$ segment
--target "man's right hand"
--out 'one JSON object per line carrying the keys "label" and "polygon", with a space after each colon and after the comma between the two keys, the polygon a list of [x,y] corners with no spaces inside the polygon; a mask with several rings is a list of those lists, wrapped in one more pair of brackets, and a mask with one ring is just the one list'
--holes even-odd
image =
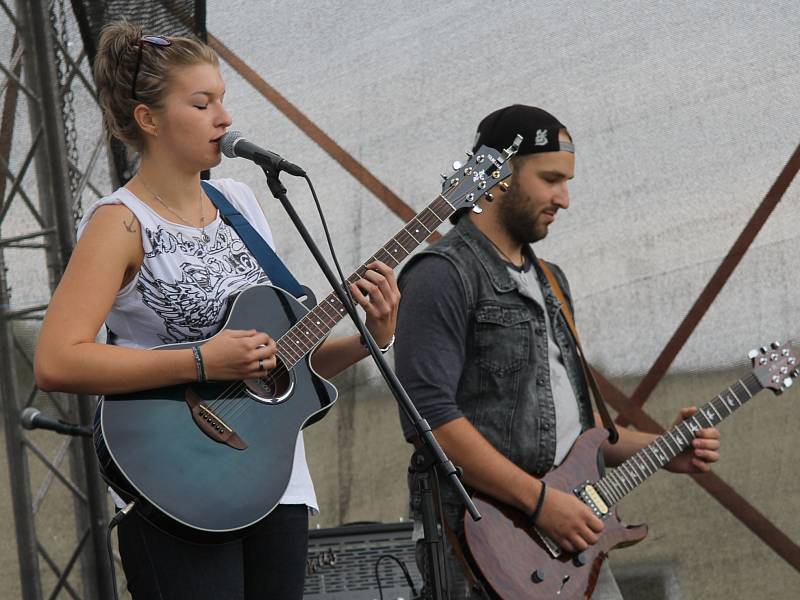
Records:
{"label": "man's right hand", "polygon": [[603,529],[603,523],[585,504],[572,494],[566,493],[551,487],[547,487],[543,504],[535,525],[563,549],[571,553],[575,553],[583,551],[598,541],[598,535]]}

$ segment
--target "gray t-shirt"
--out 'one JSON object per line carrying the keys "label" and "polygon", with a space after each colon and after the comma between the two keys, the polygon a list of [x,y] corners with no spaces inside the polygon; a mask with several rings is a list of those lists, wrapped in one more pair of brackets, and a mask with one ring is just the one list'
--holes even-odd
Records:
{"label": "gray t-shirt", "polygon": [[[577,399],[566,370],[561,351],[556,342],[554,332],[549,318],[545,318],[548,343],[548,359],[550,375],[550,380],[556,415],[556,451],[554,459],[554,466],[559,466],[581,432],[581,426]],[[545,303],[536,270],[528,263],[526,269],[519,269],[510,264],[507,271],[516,284],[520,294],[532,300],[545,310]]]}
{"label": "gray t-shirt", "polygon": [[[398,344],[395,351],[395,366],[398,377],[419,411],[433,429],[463,415],[456,402],[456,394],[465,359],[468,324],[467,305],[463,285],[454,265],[445,258],[437,255],[426,255],[413,266],[413,276],[401,278],[402,299],[399,309],[397,328]],[[577,400],[566,373],[559,349],[553,340],[552,326],[546,318],[548,331],[548,352],[556,413],[557,439],[556,464],[560,463],[580,431]],[[544,305],[535,270],[531,268],[522,274],[510,264],[510,271],[520,287],[521,293]],[[403,432],[408,440],[417,434],[408,419],[401,413]],[[538,290],[538,298],[533,296]]]}

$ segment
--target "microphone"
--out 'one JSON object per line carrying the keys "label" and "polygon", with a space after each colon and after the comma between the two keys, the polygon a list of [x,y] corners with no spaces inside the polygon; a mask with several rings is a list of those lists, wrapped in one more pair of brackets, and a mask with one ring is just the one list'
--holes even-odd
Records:
{"label": "microphone", "polygon": [[62,434],[76,436],[93,437],[92,428],[87,426],[82,426],[57,420],[44,414],[39,410],[33,407],[29,407],[20,412],[20,420],[22,427],[29,430],[38,429],[42,429],[52,431]]}
{"label": "microphone", "polygon": [[277,154],[256,145],[245,139],[239,131],[231,130],[224,134],[219,141],[219,147],[223,154],[229,158],[239,157],[248,159],[264,167],[273,169],[276,173],[282,171],[295,176],[305,176],[305,171],[297,165],[289,162]]}

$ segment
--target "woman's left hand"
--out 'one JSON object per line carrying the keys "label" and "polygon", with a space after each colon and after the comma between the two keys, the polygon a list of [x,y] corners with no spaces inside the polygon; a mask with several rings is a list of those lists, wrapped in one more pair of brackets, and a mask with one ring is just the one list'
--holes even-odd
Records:
{"label": "woman's left hand", "polygon": [[[691,440],[691,446],[678,455],[664,467],[668,470],[677,473],[705,473],[710,471],[711,464],[719,460],[720,436],[719,431],[715,428],[703,428],[696,433],[696,437]],[[696,407],[687,407],[681,409],[679,416],[673,424],[673,427],[682,421],[696,414],[698,410]]]}
{"label": "woman's left hand", "polygon": [[355,300],[366,312],[366,325],[379,347],[385,347],[390,341],[395,331],[397,314],[400,297],[400,293],[393,270],[381,261],[376,261],[366,265],[368,269],[363,278],[350,286],[350,290]]}

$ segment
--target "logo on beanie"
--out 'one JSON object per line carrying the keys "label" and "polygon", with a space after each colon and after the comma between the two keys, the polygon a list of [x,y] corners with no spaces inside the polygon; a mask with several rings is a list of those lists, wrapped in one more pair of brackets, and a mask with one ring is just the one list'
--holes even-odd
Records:
{"label": "logo on beanie", "polygon": [[547,129],[538,129],[535,136],[534,145],[537,146],[544,146],[548,144],[547,133]]}

